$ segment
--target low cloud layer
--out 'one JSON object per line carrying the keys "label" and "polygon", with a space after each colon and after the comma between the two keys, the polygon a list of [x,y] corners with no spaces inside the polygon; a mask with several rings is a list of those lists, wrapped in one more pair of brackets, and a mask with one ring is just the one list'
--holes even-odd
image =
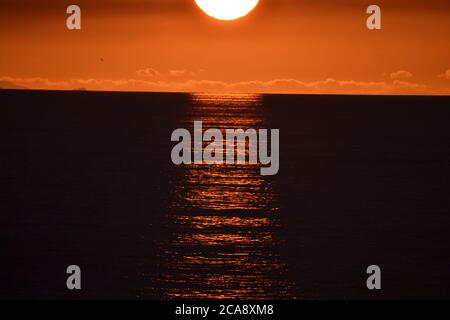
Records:
{"label": "low cloud layer", "polygon": [[450,69],[449,69],[447,70],[442,74],[438,76],[441,78],[445,78],[444,79],[450,80]]}
{"label": "low cloud layer", "polygon": [[449,95],[450,89],[434,89],[422,84],[396,79],[391,82],[369,82],[349,80],[341,80],[330,78],[312,82],[305,82],[295,79],[276,79],[268,81],[252,81],[230,82],[203,80],[165,81],[154,79],[117,79],[113,80],[107,79],[73,79],[66,81],[55,81],[45,78],[24,78],[0,77],[0,81],[11,84],[16,87],[23,87],[34,89],[71,90],[82,88],[89,90],[110,91],[145,91],[168,92],[199,92],[222,93],[280,93],[303,94],[388,94]]}
{"label": "low cloud layer", "polygon": [[138,76],[145,77],[150,77],[154,78],[159,77],[177,77],[194,76],[197,74],[196,73],[186,70],[181,69],[169,70],[165,72],[156,70],[155,68],[147,67],[149,68],[145,68],[137,70],[136,73]]}
{"label": "low cloud layer", "polygon": [[401,71],[392,72],[390,75],[390,78],[393,79],[405,79],[412,78],[413,74],[411,72],[403,70],[399,70]]}

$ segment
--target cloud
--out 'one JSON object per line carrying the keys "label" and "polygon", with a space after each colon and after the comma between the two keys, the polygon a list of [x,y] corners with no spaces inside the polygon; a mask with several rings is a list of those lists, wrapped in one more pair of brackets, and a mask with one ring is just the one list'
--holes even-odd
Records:
{"label": "cloud", "polygon": [[397,80],[391,84],[384,82],[371,82],[348,80],[339,80],[331,78],[312,82],[305,82],[295,79],[284,78],[286,79],[276,79],[268,81],[246,81],[230,83],[219,81],[200,80],[202,81],[190,80],[183,84],[182,91],[200,91],[213,92],[244,93],[281,93],[304,94],[434,94],[425,85],[409,82]]}
{"label": "cloud", "polygon": [[162,78],[167,77],[177,77],[194,76],[197,74],[194,72],[182,69],[170,70],[166,72],[162,72],[157,70],[153,68],[143,68],[145,69],[140,69],[136,71],[137,76],[148,77],[155,77],[153,78],[160,77]]}
{"label": "cloud", "polygon": [[28,89],[24,86],[18,85],[12,82],[5,79],[1,80],[0,81],[0,89]]}
{"label": "cloud", "polygon": [[404,70],[400,70],[400,71],[393,72],[390,74],[390,78],[393,79],[405,79],[410,78],[414,75],[412,73]]}
{"label": "cloud", "polygon": [[160,72],[152,68],[146,68],[144,69],[140,69],[136,71],[136,74],[140,76],[148,76],[153,77],[160,76],[161,74]]}
{"label": "cloud", "polygon": [[447,70],[442,74],[439,75],[440,78],[444,78],[445,79],[450,80],[450,69]]}
{"label": "cloud", "polygon": [[144,91],[167,92],[199,92],[222,93],[281,93],[304,94],[387,94],[446,95],[450,94],[450,89],[434,89],[422,84],[395,79],[392,83],[348,80],[340,80],[331,78],[309,82],[301,81],[297,79],[283,78],[264,81],[258,80],[234,82],[189,79],[184,81],[172,81],[153,79],[73,79],[65,81],[55,81],[45,78],[22,78],[0,77],[0,81],[5,81],[30,88],[37,89],[70,90],[74,88],[85,88],[89,90],[112,91]]}
{"label": "cloud", "polygon": [[166,73],[170,76],[176,77],[191,76],[195,76],[196,74],[196,73],[191,71],[185,70],[170,70]]}

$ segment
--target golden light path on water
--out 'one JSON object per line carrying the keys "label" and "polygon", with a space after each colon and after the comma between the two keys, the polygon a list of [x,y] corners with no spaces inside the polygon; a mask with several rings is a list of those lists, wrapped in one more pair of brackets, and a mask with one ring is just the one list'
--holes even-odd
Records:
{"label": "golden light path on water", "polygon": [[[160,280],[166,298],[226,298],[243,299],[290,298],[289,293],[290,284],[285,280],[286,265],[281,262],[277,249],[280,241],[274,233],[281,227],[278,217],[279,209],[276,203],[276,196],[270,181],[261,176],[259,165],[186,165],[174,191],[177,197],[170,209],[173,233],[164,247],[162,259],[166,271]],[[193,122],[202,120],[204,128],[231,129],[265,128],[265,121],[260,109],[262,97],[258,95],[210,95],[196,94],[191,96],[192,109],[182,124],[193,132]]]}

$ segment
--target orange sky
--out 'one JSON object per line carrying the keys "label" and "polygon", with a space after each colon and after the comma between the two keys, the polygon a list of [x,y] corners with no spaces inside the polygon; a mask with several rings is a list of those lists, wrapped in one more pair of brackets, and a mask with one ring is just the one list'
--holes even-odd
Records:
{"label": "orange sky", "polygon": [[[256,9],[245,18],[230,22],[218,21],[207,16],[197,8],[193,0],[80,0],[67,2],[59,0],[2,0],[0,4],[0,87],[20,87],[46,89],[65,89],[86,88],[90,90],[175,91],[294,93],[393,94],[450,94],[450,0],[395,0],[370,2],[357,0],[347,0],[343,5],[331,0],[261,0]],[[369,4],[377,4],[382,8],[383,30],[370,32],[366,27],[366,9]],[[78,4],[82,10],[82,31],[70,31],[65,28],[66,8],[70,4]]]}

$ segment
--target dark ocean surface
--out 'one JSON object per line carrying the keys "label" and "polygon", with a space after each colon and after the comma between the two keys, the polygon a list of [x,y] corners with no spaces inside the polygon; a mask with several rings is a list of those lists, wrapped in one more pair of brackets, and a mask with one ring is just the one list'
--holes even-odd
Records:
{"label": "dark ocean surface", "polygon": [[[1,263],[5,280],[0,285],[0,297],[38,299],[97,299],[226,298],[249,299],[313,299],[450,298],[450,97],[312,96],[290,95],[232,95],[19,91],[0,91],[0,239],[5,246]],[[196,165],[174,166],[170,157],[173,144],[169,139],[176,128],[192,128],[193,122],[201,120],[204,128],[237,129],[255,128],[280,129],[280,170],[277,176],[261,176],[258,165]],[[382,290],[374,292],[366,289],[366,267],[375,264],[382,268]],[[66,290],[66,268],[74,263],[82,269],[82,291]]]}

